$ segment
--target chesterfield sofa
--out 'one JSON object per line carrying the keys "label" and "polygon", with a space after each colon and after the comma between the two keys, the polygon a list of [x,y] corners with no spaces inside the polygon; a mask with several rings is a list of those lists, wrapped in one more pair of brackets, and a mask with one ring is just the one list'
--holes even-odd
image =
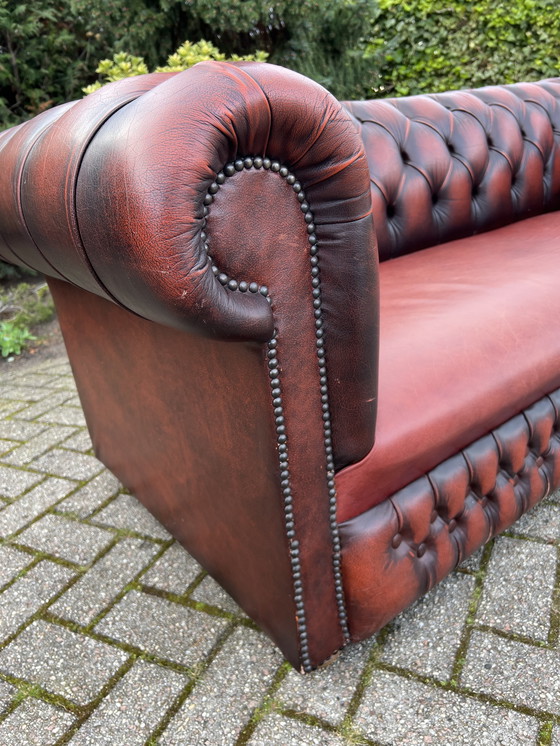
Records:
{"label": "chesterfield sofa", "polygon": [[277,643],[292,664],[306,672],[326,662],[349,641],[367,638],[439,581],[468,556],[560,484],[560,79],[409,98],[340,103],[318,85],[293,72],[263,63],[202,63],[183,73],[140,76],[111,84],[77,102],[58,106],[0,135],[0,257],[48,276],[95,451],[97,455]]}

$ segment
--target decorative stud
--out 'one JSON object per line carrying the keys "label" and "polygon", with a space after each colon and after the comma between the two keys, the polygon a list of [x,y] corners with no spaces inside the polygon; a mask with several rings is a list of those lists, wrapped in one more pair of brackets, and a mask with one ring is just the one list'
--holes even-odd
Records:
{"label": "decorative stud", "polygon": [[[322,311],[319,250],[313,214],[301,185],[287,167],[266,157],[256,156],[246,156],[226,165],[216,176],[203,200],[203,228],[215,195],[227,179],[244,170],[263,168],[279,174],[292,188],[297,197],[305,220],[309,246],[310,269],[316,336],[317,363],[320,380],[321,403],[329,508],[329,519],[333,552],[332,567],[339,620],[345,643],[349,641],[349,634],[341,569],[341,545],[336,514],[337,504],[331,429]],[[296,536],[289,465],[288,445],[280,383],[280,369],[277,351],[277,340],[278,334],[277,329],[268,344],[267,352],[272,400],[274,411],[286,533],[290,543],[290,558],[298,626],[301,659],[304,671],[311,671],[313,666],[309,655],[303,586],[301,575],[299,543]],[[232,292],[260,294],[272,305],[272,300],[267,286],[252,282],[231,278],[212,263],[208,256],[211,269],[220,284]],[[422,556],[425,551],[425,544],[419,544],[416,555]],[[393,539],[393,546],[400,544],[401,538],[398,533]],[[203,233],[203,243],[207,250],[206,237]]]}

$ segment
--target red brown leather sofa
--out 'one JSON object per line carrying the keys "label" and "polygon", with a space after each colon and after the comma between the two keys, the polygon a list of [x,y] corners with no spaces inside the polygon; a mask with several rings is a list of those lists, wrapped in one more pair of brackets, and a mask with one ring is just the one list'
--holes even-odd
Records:
{"label": "red brown leather sofa", "polygon": [[0,257],[48,275],[96,454],[273,638],[293,665],[307,671],[321,664],[347,643],[372,634],[560,483],[560,215],[560,80],[425,96],[340,104],[318,85],[290,71],[260,63],[203,63],[181,74],[136,77],[107,86],[83,100],[54,108],[0,135]]}

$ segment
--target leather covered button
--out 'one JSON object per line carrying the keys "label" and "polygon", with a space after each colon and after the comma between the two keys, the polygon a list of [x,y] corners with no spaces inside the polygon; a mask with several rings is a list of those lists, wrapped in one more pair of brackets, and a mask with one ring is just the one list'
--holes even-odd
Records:
{"label": "leather covered button", "polygon": [[457,525],[457,523],[455,519],[451,519],[448,524],[448,529],[450,533],[454,531]]}
{"label": "leather covered button", "polygon": [[418,545],[417,550],[417,555],[419,558],[423,556],[425,554],[426,550],[426,544],[424,543],[422,543]]}
{"label": "leather covered button", "polygon": [[393,548],[395,548],[395,549],[399,547],[402,541],[402,537],[401,534],[397,533],[393,538],[391,543]]}
{"label": "leather covered button", "polygon": [[537,468],[539,468],[543,465],[544,461],[544,457],[540,456],[536,459],[535,464]]}
{"label": "leather covered button", "polygon": [[486,496],[482,496],[479,502],[480,504],[483,508],[487,505],[488,501],[488,499]]}

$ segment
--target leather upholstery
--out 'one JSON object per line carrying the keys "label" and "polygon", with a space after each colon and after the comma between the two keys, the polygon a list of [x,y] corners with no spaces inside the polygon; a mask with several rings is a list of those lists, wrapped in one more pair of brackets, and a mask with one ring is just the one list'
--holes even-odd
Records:
{"label": "leather upholstery", "polygon": [[370,510],[342,524],[340,529],[343,546],[343,570],[350,629],[353,640],[362,639],[372,634],[443,578],[460,562],[496,534],[504,530],[547,494],[560,485],[560,390],[556,390],[498,428]]}
{"label": "leather upholstery", "polygon": [[384,260],[440,243],[498,227],[560,206],[560,78],[541,82],[489,87],[474,90],[361,102],[345,102],[345,107],[354,117],[364,142],[370,169],[373,209],[380,259]]}
{"label": "leather upholstery", "polygon": [[375,446],[363,460],[340,471],[337,476],[340,521],[358,515],[417,478],[560,385],[560,334],[555,319],[560,318],[560,293],[558,289],[558,269],[560,265],[560,222],[556,213],[531,218],[490,232],[452,242],[382,263],[380,267],[380,293],[381,325],[379,373],[379,404]]}
{"label": "leather upholstery", "polygon": [[[0,136],[0,256],[48,274],[96,453],[274,638],[293,665],[314,668],[349,639],[359,639],[376,630],[560,482],[560,388],[560,355],[558,275],[560,236],[556,215],[541,215],[560,206],[559,80],[395,100],[340,104],[316,84],[292,72],[257,63],[203,63],[181,74],[144,76],[110,85],[81,101],[52,110]],[[371,201],[383,260],[380,287]],[[378,441],[372,450],[380,367]],[[379,304],[383,329],[378,365]]]}
{"label": "leather upholstery", "polygon": [[[292,169],[303,189],[300,196],[288,184],[272,209],[263,203],[237,200],[238,210],[230,215],[245,235],[263,236],[261,252],[244,254],[243,243],[232,244],[209,230],[212,258],[222,272],[267,286],[275,298],[296,299],[287,314],[295,320],[301,310],[301,296],[312,288],[307,227],[297,197],[306,196],[320,252],[324,331],[329,359],[329,393],[336,464],[340,465],[360,459],[371,448],[375,423],[378,321],[375,240],[372,223],[368,171],[361,141],[342,106],[320,86],[293,72],[258,63],[203,63],[177,75],[157,74],[117,82],[64,109],[59,108],[21,126],[14,135],[0,142],[0,192],[6,201],[0,210],[0,256],[34,267],[111,300],[149,320],[219,338],[266,342],[274,331],[273,308],[261,294],[245,293],[222,286],[214,274],[204,238],[204,202],[217,175],[227,164],[245,156],[267,156]],[[282,214],[296,209],[300,227],[297,240],[282,224]],[[278,176],[260,168],[261,189]],[[348,342],[356,352],[351,358],[345,353]],[[314,320],[311,298],[305,312]],[[355,359],[359,360],[360,377],[354,374]],[[241,189],[242,176],[231,179]],[[297,273],[305,286],[294,283]]]}
{"label": "leather upholstery", "polygon": [[[97,296],[52,278],[50,282],[95,453],[271,636],[295,666],[300,663],[288,544],[284,524],[270,391],[260,348],[250,343],[233,344],[194,335],[146,321]],[[314,565],[326,592],[313,593],[322,610],[310,624],[314,662],[319,663],[342,643],[337,625],[333,636],[328,599],[335,607],[328,581],[329,543],[319,529],[327,556],[316,555]],[[315,526],[322,524],[316,511]]]}
{"label": "leather upholstery", "polygon": [[81,244],[79,228],[76,221],[74,198],[75,183],[84,151],[100,125],[118,109],[154,86],[169,78],[169,74],[154,74],[125,80],[105,87],[96,94],[81,101],[61,105],[46,111],[33,119],[8,131],[0,143],[0,256],[9,261],[36,269],[48,275],[69,280],[106,297],[106,293],[95,277]]}

